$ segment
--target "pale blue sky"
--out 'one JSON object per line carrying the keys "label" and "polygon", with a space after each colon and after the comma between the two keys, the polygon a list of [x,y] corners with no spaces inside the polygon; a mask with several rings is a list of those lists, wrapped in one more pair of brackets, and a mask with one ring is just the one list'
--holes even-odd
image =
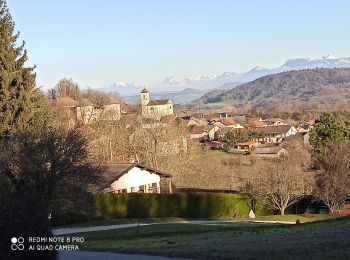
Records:
{"label": "pale blue sky", "polygon": [[202,74],[219,74],[225,71],[243,72],[257,65],[265,67],[278,67],[289,58],[304,57],[319,57],[329,54],[342,57],[350,57],[350,1],[332,0],[326,1],[318,0],[240,0],[214,0],[210,1],[200,0],[147,1],[127,0],[122,1],[112,0],[7,0],[12,15],[21,34],[20,39],[25,40],[31,64],[37,64],[38,85],[53,87],[59,79],[65,77],[72,78],[83,86],[107,86],[116,81],[136,82],[141,84],[159,82],[169,76],[181,77]]}

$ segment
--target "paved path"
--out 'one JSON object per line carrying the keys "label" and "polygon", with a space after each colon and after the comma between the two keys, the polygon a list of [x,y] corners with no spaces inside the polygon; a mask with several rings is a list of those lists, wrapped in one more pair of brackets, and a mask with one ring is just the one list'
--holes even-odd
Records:
{"label": "paved path", "polygon": [[78,251],[60,251],[59,254],[59,260],[97,260],[101,259],[106,260],[185,260],[183,259],[175,258],[171,258],[159,256],[139,255],[132,255],[115,253],[105,252],[98,252]]}
{"label": "paved path", "polygon": [[[88,232],[99,231],[115,229],[119,229],[126,228],[135,227],[139,224],[135,223],[133,224],[122,224],[114,225],[98,226],[82,227],[70,228],[66,228],[54,229],[53,232],[54,235],[62,235],[76,233]],[[140,226],[151,225],[151,224],[155,224],[157,223],[152,223],[150,224],[140,224]]]}
{"label": "paved path", "polygon": [[[255,221],[254,219],[253,223],[259,223],[274,224],[296,224],[296,222],[286,221],[275,221],[261,220],[257,220]],[[304,222],[299,222],[302,223]]]}

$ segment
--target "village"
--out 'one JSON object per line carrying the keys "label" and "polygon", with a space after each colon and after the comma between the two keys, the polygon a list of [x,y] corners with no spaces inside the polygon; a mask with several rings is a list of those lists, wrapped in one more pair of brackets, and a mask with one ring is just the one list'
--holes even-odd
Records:
{"label": "village", "polygon": [[272,3],[236,1],[176,1],[171,2],[87,1],[30,1],[0,0],[0,260],[86,260],[103,259],[154,260],[225,259],[249,260],[350,259],[350,60],[346,35],[349,5],[344,3]]}
{"label": "village", "polygon": [[[61,112],[62,124],[70,127],[80,124],[99,124],[99,121],[116,121],[129,117],[136,121],[137,117],[143,119],[139,127],[143,129],[152,129],[159,132],[168,126],[172,126],[175,121],[181,129],[181,134],[163,136],[156,140],[158,144],[157,152],[161,155],[178,154],[187,150],[190,142],[198,146],[201,151],[213,150],[223,154],[227,154],[233,157],[238,156],[268,158],[279,158],[288,155],[288,146],[295,141],[299,143],[306,149],[310,149],[309,134],[315,123],[315,119],[293,126],[286,123],[281,118],[264,118],[248,117],[244,115],[235,115],[229,112],[201,113],[192,109],[182,109],[176,110],[171,100],[152,100],[149,92],[145,87],[140,93],[140,108],[136,117],[130,112],[131,108],[111,96],[105,105],[97,107],[90,101],[83,99],[80,103],[69,97],[58,97],[52,101],[53,106]],[[172,172],[165,173],[154,165],[148,165],[136,158],[127,156],[123,158],[109,158],[104,162],[107,168],[106,175],[110,182],[113,178],[119,181],[111,182],[110,187],[104,187],[104,192],[127,193],[133,193],[137,192],[148,193],[172,192],[171,183]],[[203,186],[196,185],[193,189],[191,184],[181,182],[181,190],[189,190],[194,191],[209,190],[214,193],[224,190],[234,193],[240,191],[234,189],[230,191],[226,188],[213,189],[208,188],[203,182]],[[161,184],[161,179],[166,179],[165,189]],[[136,128],[136,132],[141,130]]]}

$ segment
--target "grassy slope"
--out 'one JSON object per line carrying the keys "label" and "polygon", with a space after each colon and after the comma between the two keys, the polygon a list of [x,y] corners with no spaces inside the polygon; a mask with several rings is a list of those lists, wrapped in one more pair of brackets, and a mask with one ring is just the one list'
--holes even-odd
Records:
{"label": "grassy slope", "polygon": [[140,232],[137,234],[137,228],[75,234],[75,236],[81,236],[85,237],[85,242],[80,249],[96,251],[109,251],[186,257],[194,259],[332,259],[350,259],[350,217],[297,225],[238,223],[230,223],[211,225],[185,224],[161,224],[141,227]]}

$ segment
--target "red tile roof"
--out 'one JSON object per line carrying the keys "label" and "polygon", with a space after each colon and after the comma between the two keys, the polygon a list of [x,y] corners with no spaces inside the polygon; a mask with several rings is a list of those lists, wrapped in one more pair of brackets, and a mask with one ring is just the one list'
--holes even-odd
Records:
{"label": "red tile roof", "polygon": [[212,114],[208,114],[203,116],[206,120],[210,120],[219,119],[220,117],[220,113],[216,113]]}
{"label": "red tile roof", "polygon": [[190,134],[203,134],[201,133],[205,132],[205,127],[207,126],[200,126],[192,125],[194,126],[190,126]]}
{"label": "red tile roof", "polygon": [[258,127],[262,127],[266,125],[264,122],[256,120],[252,120],[254,121],[250,121],[249,125],[252,126]]}
{"label": "red tile roof", "polygon": [[233,118],[225,118],[218,121],[220,122],[227,126],[231,125],[235,125],[237,124]]}

